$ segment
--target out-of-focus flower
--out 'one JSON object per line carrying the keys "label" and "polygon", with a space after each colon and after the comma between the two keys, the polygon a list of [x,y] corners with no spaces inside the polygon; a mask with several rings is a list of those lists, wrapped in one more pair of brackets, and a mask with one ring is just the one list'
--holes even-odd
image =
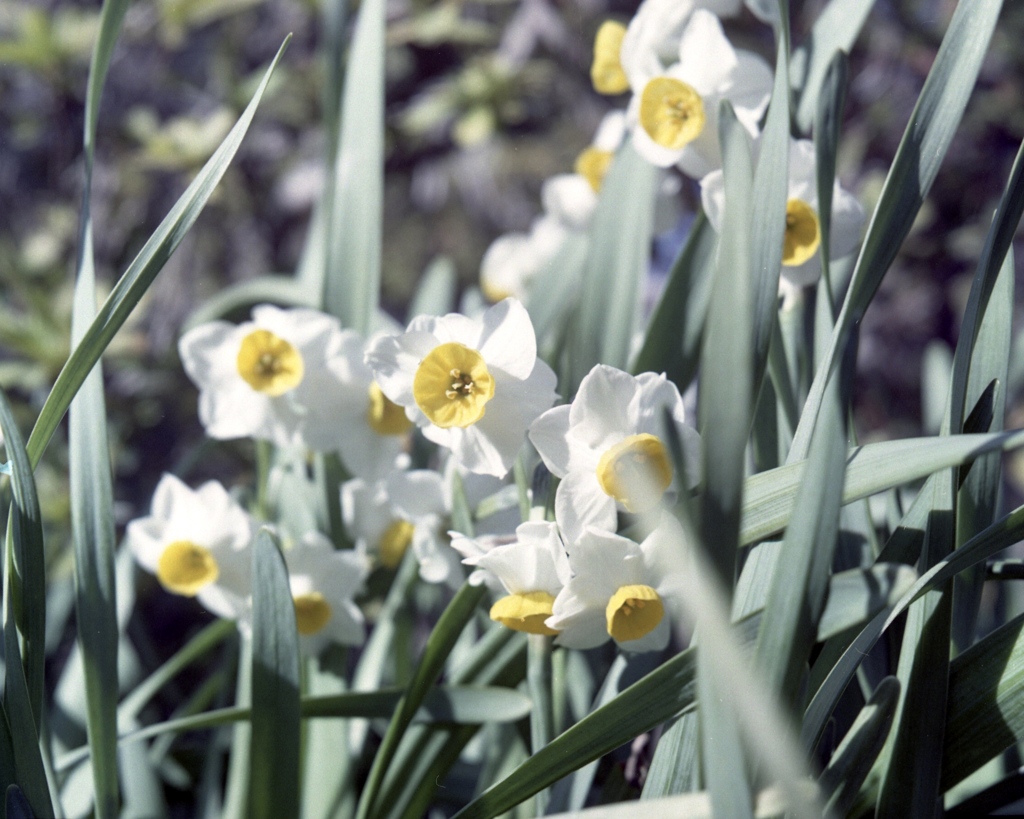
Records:
{"label": "out-of-focus flower", "polygon": [[517,527],[515,542],[490,549],[473,562],[477,568],[492,575],[499,580],[506,594],[498,599],[490,609],[490,618],[514,630],[535,634],[553,635],[558,633],[544,623],[551,616],[554,600],[570,578],[570,567],[557,527],[553,522],[524,522]]}
{"label": "out-of-focus flower", "polygon": [[684,566],[681,548],[682,529],[671,515],[664,515],[664,522],[640,544],[615,534],[588,527],[580,539],[569,546],[569,561],[573,574],[553,603],[553,614],[545,624],[560,633],[555,643],[571,648],[585,649],[601,645],[611,637],[623,650],[637,652],[662,650],[670,638],[670,621],[678,618]]}
{"label": "out-of-focus flower", "polygon": [[341,503],[343,520],[347,531],[359,547],[385,568],[393,569],[398,566],[412,541],[415,527],[412,521],[402,517],[393,508],[386,483],[382,480],[371,482],[356,478],[344,483],[341,488]]}
{"label": "out-of-focus flower", "polygon": [[523,443],[526,429],[555,399],[556,376],[547,364],[537,358],[535,332],[524,306],[516,299],[507,299],[485,311],[479,320],[453,313],[442,317],[415,317],[404,334],[378,338],[370,344],[366,358],[384,394],[403,407],[427,438],[451,450],[457,461],[468,471],[502,477],[507,474]]}
{"label": "out-of-focus flower", "polygon": [[[821,239],[818,205],[815,156],[813,144],[810,140],[791,140],[789,154],[789,179],[786,223],[781,271],[781,276],[789,285],[803,286],[815,283],[822,273],[819,251]],[[833,188],[829,259],[839,259],[852,253],[859,243],[864,222],[864,212],[855,198],[835,181]],[[701,181],[701,194],[703,207],[713,228],[720,233],[725,204],[724,179],[720,170],[710,174]]]}
{"label": "out-of-focus flower", "polygon": [[481,289],[490,301],[496,302],[508,297],[523,299],[536,279],[555,258],[571,234],[584,231],[589,227],[604,176],[625,136],[625,114],[614,110],[605,115],[597,130],[593,141],[576,159],[574,173],[558,174],[545,181],[541,194],[544,215],[535,220],[529,233],[512,233],[501,236],[492,243],[482,259],[480,277]]}
{"label": "out-of-focus flower", "polygon": [[210,480],[194,491],[173,475],[164,474],[155,491],[150,516],[130,521],[126,531],[128,547],[141,566],[155,575],[162,586],[172,593],[194,598],[215,615],[236,620],[246,609],[251,590],[251,562],[250,547],[253,535],[253,525],[250,517],[229,495],[219,483]]}
{"label": "out-of-focus flower", "polygon": [[246,437],[268,440],[280,446],[302,445],[317,451],[335,451],[341,431],[336,412],[346,390],[333,368],[342,348],[343,337],[337,319],[317,311],[303,308],[284,310],[267,304],[253,308],[253,321],[237,325],[217,320],[189,330],[179,341],[179,352],[186,372],[200,390],[199,415],[208,435],[218,439]]}
{"label": "out-of-focus flower", "polygon": [[368,562],[364,553],[352,550],[336,550],[328,539],[318,532],[308,532],[298,543],[284,551],[296,616],[297,627],[303,652],[309,656],[316,656],[331,642],[347,645],[360,645],[365,640],[363,614],[353,601],[354,596],[360,591],[368,571]]}
{"label": "out-of-focus flower", "polygon": [[696,9],[703,9],[721,17],[735,16],[743,4],[740,0],[644,0],[631,20],[621,42],[620,59],[625,71],[634,90],[650,77],[663,73],[664,69],[677,60],[680,40],[684,27]]}
{"label": "out-of-focus flower", "polygon": [[[617,509],[643,515],[658,508],[665,493],[680,485],[691,486],[699,480],[699,435],[686,424],[682,399],[675,385],[664,376],[646,372],[636,377],[607,365],[596,365],[583,380],[573,403],[548,410],[531,427],[529,436],[550,471],[561,479],[556,493],[555,512],[560,529],[569,545],[581,536],[587,525],[614,532],[617,527]],[[666,409],[671,415],[682,438],[689,473],[683,481],[677,480],[667,448],[661,437]]]}
{"label": "out-of-focus flower", "polygon": [[602,23],[597,32],[595,38],[591,71],[591,79],[595,90],[599,93],[607,95],[618,95],[629,89],[629,82],[623,69],[620,53],[627,28],[617,21],[608,20]]}
{"label": "out-of-focus flower", "polygon": [[702,9],[693,11],[682,32],[678,44],[678,61],[664,70],[643,51],[639,51],[625,67],[634,91],[627,114],[632,130],[634,148],[651,163],[661,167],[676,165],[689,176],[698,179],[721,165],[717,118],[720,100],[727,99],[732,103],[738,120],[753,137],[759,132],[759,121],[768,103],[772,85],[772,72],[765,60],[750,52],[733,49],[714,14]]}
{"label": "out-of-focus flower", "polygon": [[407,417],[403,408],[389,401],[374,380],[372,371],[364,362],[365,346],[360,334],[350,330],[344,330],[341,337],[339,354],[332,367],[345,387],[336,408],[339,431],[337,444],[340,456],[346,468],[352,475],[370,481],[382,478],[405,465],[404,452],[414,425]]}

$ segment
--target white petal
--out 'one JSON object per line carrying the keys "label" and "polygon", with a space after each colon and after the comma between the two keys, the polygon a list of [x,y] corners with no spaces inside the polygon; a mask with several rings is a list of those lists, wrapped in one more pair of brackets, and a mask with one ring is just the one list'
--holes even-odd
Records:
{"label": "white petal", "polygon": [[564,477],[570,466],[570,451],[567,439],[570,423],[570,405],[561,405],[547,411],[535,420],[529,429],[529,437],[550,472],[559,478]]}
{"label": "white petal", "polygon": [[737,68],[737,54],[726,37],[717,16],[703,9],[695,9],[682,33],[679,43],[679,77],[691,85],[702,96],[720,88]]}
{"label": "white petal", "polygon": [[548,178],[543,184],[541,193],[542,205],[545,211],[573,230],[583,230],[588,227],[597,203],[597,196],[589,181],[581,175],[565,173]]}
{"label": "white petal", "polygon": [[574,470],[566,475],[559,484],[556,491],[555,513],[558,524],[566,543],[572,545],[580,539],[588,526],[611,532],[617,530],[617,514],[615,500],[604,492],[601,488],[595,472],[591,471]]}
{"label": "white petal", "polygon": [[533,371],[536,359],[536,339],[533,325],[523,304],[515,299],[506,299],[486,310],[482,318],[483,327],[479,338],[480,344],[477,348],[489,368],[499,368],[517,379],[527,379]]}
{"label": "white petal", "polygon": [[431,333],[411,331],[397,336],[379,336],[369,342],[364,362],[372,369],[375,378],[382,391],[390,400],[404,407],[414,406],[413,383],[416,371],[423,358],[441,342]]}
{"label": "white petal", "polygon": [[444,513],[446,509],[445,496],[442,475],[432,470],[421,469],[391,475],[385,482],[386,491],[394,510],[402,517],[408,520],[415,521],[431,515],[439,515]]}
{"label": "white petal", "polygon": [[600,452],[634,432],[639,418],[639,406],[640,388],[635,378],[624,371],[605,365],[596,365],[582,380],[570,412],[570,431],[573,438]]}
{"label": "white petal", "polygon": [[833,199],[830,241],[830,258],[835,259],[841,258],[853,252],[859,244],[865,220],[863,208],[853,195],[844,189],[836,181],[833,191]]}
{"label": "white petal", "polygon": [[706,174],[700,181],[701,195],[701,204],[711,226],[717,233],[721,233],[724,216],[725,203],[724,182],[723,172],[719,169]]}

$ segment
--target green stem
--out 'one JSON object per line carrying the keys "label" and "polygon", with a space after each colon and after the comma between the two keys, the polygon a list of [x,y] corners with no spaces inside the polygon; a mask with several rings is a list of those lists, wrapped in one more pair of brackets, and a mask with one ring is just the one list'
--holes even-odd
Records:
{"label": "green stem", "polygon": [[[531,753],[536,753],[550,742],[553,734],[552,677],[552,638],[546,635],[528,634],[527,678],[530,695],[533,700],[533,708],[530,714],[531,740]],[[550,797],[549,791],[545,789],[537,793],[535,799],[536,816],[543,816]]]}

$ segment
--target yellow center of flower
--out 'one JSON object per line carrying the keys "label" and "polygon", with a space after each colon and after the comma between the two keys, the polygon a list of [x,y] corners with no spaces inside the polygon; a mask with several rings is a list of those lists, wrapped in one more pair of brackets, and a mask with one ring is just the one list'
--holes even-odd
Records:
{"label": "yellow center of flower", "polygon": [[574,171],[585,178],[589,183],[595,192],[599,192],[605,175],[615,154],[610,151],[605,151],[591,146],[580,153],[575,162]]}
{"label": "yellow center of flower", "polygon": [[697,138],[703,131],[706,119],[702,98],[694,88],[680,80],[664,76],[654,78],[647,83],[641,95],[639,117],[641,125],[655,143],[671,150],[679,150]]}
{"label": "yellow center of flower", "polygon": [[817,252],[820,244],[820,233],[818,216],[814,208],[801,199],[790,199],[787,203],[783,253],[783,264],[787,266],[796,266],[805,263]]}
{"label": "yellow center of flower", "polygon": [[415,402],[433,424],[441,428],[468,427],[483,418],[487,402],[494,396],[494,382],[483,359],[478,352],[458,343],[450,342],[435,347],[420,363],[414,378],[413,391]]}
{"label": "yellow center of flower", "polygon": [[629,87],[629,81],[622,67],[620,55],[622,43],[626,32],[626,26],[614,21],[605,21],[599,28],[595,38],[591,77],[594,88],[599,94],[614,95],[625,92]]}
{"label": "yellow center of flower", "polygon": [[300,635],[307,636],[316,634],[326,626],[331,617],[332,609],[321,592],[309,592],[293,596],[297,628]]}
{"label": "yellow center of flower", "polygon": [[664,615],[664,608],[661,598],[653,588],[645,585],[627,585],[619,588],[608,602],[606,609],[607,631],[612,638],[621,643],[642,638],[653,630],[661,621]]}
{"label": "yellow center of flower", "polygon": [[531,634],[554,635],[559,632],[546,626],[544,621],[551,616],[554,598],[551,594],[543,591],[533,591],[509,595],[496,601],[488,613],[491,619],[502,624],[511,629]]}
{"label": "yellow center of flower", "polygon": [[158,560],[156,575],[160,583],[170,592],[187,597],[193,597],[206,586],[216,581],[219,575],[219,567],[210,550],[190,541],[183,540],[170,543],[163,551]]}
{"label": "yellow center of flower", "polygon": [[369,388],[369,404],[367,412],[367,420],[371,428],[380,435],[393,436],[401,435],[409,431],[414,423],[408,419],[403,408],[393,402],[385,396],[376,382],[372,382]]}
{"label": "yellow center of flower", "polygon": [[238,353],[236,365],[240,376],[255,390],[273,397],[280,396],[299,385],[303,379],[304,367],[302,356],[291,343],[264,329],[257,329],[250,333],[243,339]]}
{"label": "yellow center of flower", "polygon": [[485,297],[491,302],[496,304],[506,298],[514,296],[515,294],[490,280],[482,277],[480,283],[481,290]]}
{"label": "yellow center of flower", "polygon": [[628,437],[604,452],[598,462],[597,475],[602,491],[623,504],[629,513],[647,511],[659,503],[673,476],[673,469],[664,445],[656,435],[641,434]]}
{"label": "yellow center of flower", "polygon": [[378,558],[381,564],[386,568],[393,569],[399,564],[406,550],[411,543],[414,531],[414,525],[409,521],[402,519],[396,519],[385,530],[377,544]]}

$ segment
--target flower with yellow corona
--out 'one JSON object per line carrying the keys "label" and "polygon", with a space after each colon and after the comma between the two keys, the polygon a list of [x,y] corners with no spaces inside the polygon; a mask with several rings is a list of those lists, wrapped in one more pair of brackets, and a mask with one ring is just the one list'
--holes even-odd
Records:
{"label": "flower with yellow corona", "polygon": [[640,544],[619,535],[588,527],[580,538],[568,547],[568,557],[573,575],[553,602],[553,613],[545,625],[559,633],[555,643],[566,647],[581,649],[594,648],[612,638],[622,650],[634,652],[658,651],[666,647],[671,633],[671,621],[678,619],[683,566],[680,547],[681,528],[671,515],[665,515],[663,523]]}
{"label": "flower with yellow corona", "polygon": [[753,136],[759,133],[759,122],[767,106],[772,86],[772,70],[762,58],[750,52],[734,49],[724,34],[718,17],[706,10],[698,8],[689,15],[677,42],[677,61],[663,69],[658,58],[644,49],[627,58],[626,69],[634,92],[627,113],[636,150],[650,162],[660,167],[676,165],[689,176],[698,179],[722,165],[718,135],[718,107],[723,98],[729,100],[741,125]]}
{"label": "flower with yellow corona", "polygon": [[544,623],[552,615],[555,598],[570,578],[569,562],[555,523],[537,521],[522,523],[516,529],[514,542],[489,549],[472,563],[478,570],[483,571],[500,580],[502,591],[490,610],[490,618],[516,631],[534,634],[554,635],[559,633]]}
{"label": "flower with yellow corona", "polygon": [[478,320],[455,313],[440,317],[421,316],[414,319],[404,334],[380,337],[371,342],[365,358],[386,397],[402,407],[428,439],[450,450],[457,462],[469,472],[505,477],[525,439],[526,428],[554,402],[556,377],[548,365],[537,358],[535,334],[529,316],[520,301],[509,298],[487,309]]}
{"label": "flower with yellow corona", "polygon": [[[815,152],[810,140],[791,140],[788,160],[789,166],[785,231],[783,241],[780,287],[801,287],[815,283],[821,275],[821,227],[818,205]],[[855,198],[836,181],[833,186],[828,255],[830,260],[840,259],[854,252],[859,243],[865,218],[863,210]],[[720,232],[724,216],[725,198],[724,181],[721,170],[710,174],[701,181],[702,205],[713,228]]]}
{"label": "flower with yellow corona", "polygon": [[[685,423],[685,413],[678,389],[664,376],[646,372],[636,377],[607,365],[596,365],[583,380],[572,404],[548,410],[532,425],[529,436],[548,469],[561,480],[556,491],[555,517],[568,544],[581,537],[587,525],[615,532],[618,511],[643,515],[658,509],[665,494],[681,485],[694,486],[699,476],[699,435]],[[663,413],[668,410],[683,441],[689,473],[681,482],[675,475],[663,431]]]}
{"label": "flower with yellow corona", "polygon": [[248,514],[233,500],[219,483],[210,480],[194,491],[173,475],[164,474],[155,491],[150,516],[130,521],[126,531],[127,544],[138,563],[146,570],[154,574],[162,586],[171,593],[194,598],[214,615],[235,620],[245,612],[251,589],[251,564],[250,547],[253,535],[253,524]]}
{"label": "flower with yellow corona", "polygon": [[337,550],[325,536],[318,532],[309,532],[293,546],[283,550],[289,576],[289,583],[296,615],[296,623],[302,649],[307,656],[317,656],[330,642],[346,645],[362,645],[365,635],[363,614],[352,600],[361,590],[368,571],[368,560],[363,552],[355,550]]}
{"label": "flower with yellow corona", "polygon": [[336,318],[305,307],[287,310],[268,305],[254,307],[251,321],[236,325],[217,320],[191,329],[179,340],[179,353],[186,372],[199,389],[199,416],[209,437],[220,439],[249,437],[271,441],[278,446],[302,446],[321,452],[337,450],[341,433],[336,411],[346,392],[335,369],[343,342],[342,332]]}

